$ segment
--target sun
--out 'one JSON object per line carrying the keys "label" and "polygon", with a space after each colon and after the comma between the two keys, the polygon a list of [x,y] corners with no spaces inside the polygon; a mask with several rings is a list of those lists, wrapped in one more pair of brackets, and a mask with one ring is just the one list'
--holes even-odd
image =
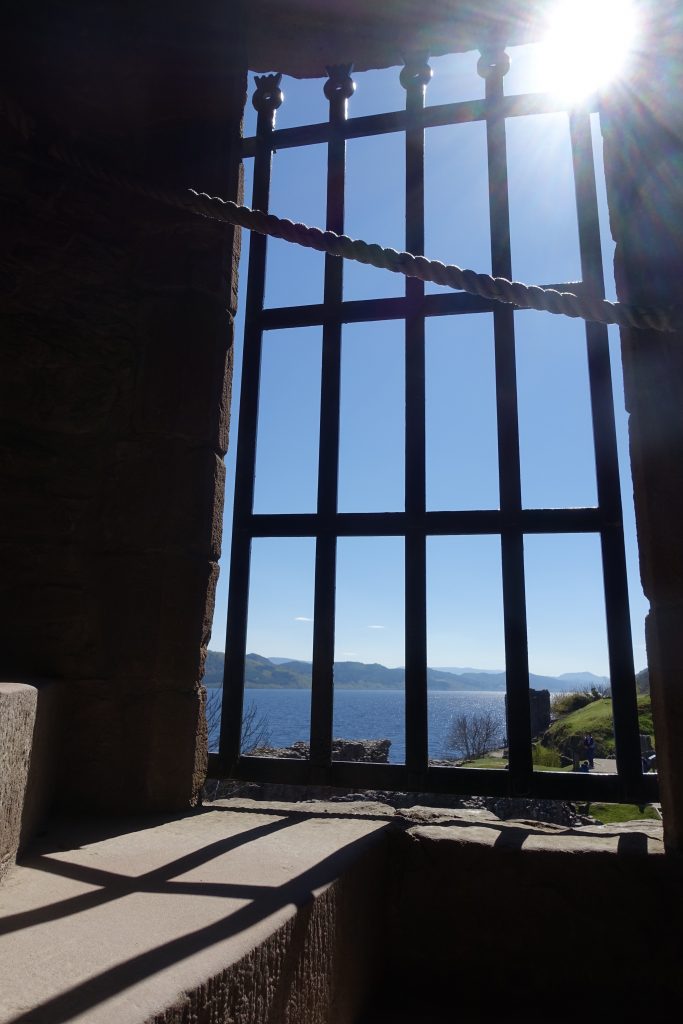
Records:
{"label": "sun", "polygon": [[579,100],[605,86],[619,74],[634,44],[637,26],[635,4],[630,0],[560,0],[550,10],[547,17],[547,30],[537,52],[541,72],[549,90],[570,101]]}

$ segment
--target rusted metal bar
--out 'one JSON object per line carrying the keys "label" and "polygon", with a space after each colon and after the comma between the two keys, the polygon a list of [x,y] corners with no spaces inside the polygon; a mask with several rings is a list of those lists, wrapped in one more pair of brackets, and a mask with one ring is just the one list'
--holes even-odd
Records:
{"label": "rusted metal bar", "polygon": [[[342,326],[339,313],[343,297],[343,259],[328,255],[325,259],[324,306],[326,313],[323,334],[317,521],[327,521],[336,514],[338,489],[340,394]],[[310,747],[310,760],[316,767],[327,767],[331,763],[333,719],[336,555],[337,539],[333,533],[317,532],[316,554]],[[328,79],[325,84],[325,94],[329,102],[330,133],[328,147],[327,190],[327,229],[341,234],[344,229],[345,173],[345,141],[343,128],[347,115],[347,104],[355,89],[350,65],[328,67]]]}
{"label": "rusted metal bar", "polygon": [[[241,386],[230,575],[220,739],[221,757],[230,765],[239,755],[240,751],[247,630],[251,544],[249,521],[253,509],[262,331],[259,319],[264,300],[267,245],[267,237],[252,235],[250,246],[245,315],[244,347]],[[279,87],[281,75],[269,75],[256,78],[256,90],[252,101],[257,111],[257,146],[254,163],[253,204],[268,210],[270,189],[272,154],[271,137],[275,122],[275,112],[282,103],[283,95]]]}
{"label": "rusted metal bar", "polygon": [[[528,792],[532,771],[530,715],[528,692],[529,686],[523,535],[520,529],[508,528],[501,533],[501,548],[507,700],[507,721],[510,773],[517,793]],[[505,128],[503,79],[511,63],[502,46],[494,45],[483,51],[477,69],[485,80],[485,86],[492,271],[494,275],[512,277],[507,159]],[[521,511],[521,484],[517,401],[514,314],[512,309],[500,307],[493,312],[495,358],[500,504],[501,511],[513,519]]]}
{"label": "rusted metal bar", "polygon": [[[489,770],[460,767],[428,766],[424,772],[417,773],[400,764],[333,761],[328,769],[318,769],[305,759],[281,759],[247,756],[240,758],[234,770],[234,777],[245,781],[266,782],[276,780],[281,783],[296,785],[318,784],[363,789],[405,790],[411,792],[509,797],[518,795],[511,773],[505,769]],[[633,788],[624,787],[616,774],[570,772],[566,773],[536,772],[530,778],[526,795],[531,798],[615,802],[621,800],[637,803],[657,800],[657,778],[653,775],[643,776],[640,784]],[[217,776],[221,775],[221,759],[216,755],[211,756],[209,770]]]}
{"label": "rusted metal bar", "polygon": [[[424,129],[485,120],[487,107],[485,100],[473,100],[425,107],[421,119]],[[408,123],[406,110],[350,118],[346,121],[343,131],[346,139],[367,137],[405,131]],[[548,113],[557,113],[566,111],[566,104],[553,95],[534,93],[503,97],[501,104],[501,113],[505,118]],[[275,149],[281,149],[328,143],[330,135],[329,122],[277,130],[273,133],[272,144]],[[256,137],[248,137],[242,141],[242,156],[246,158],[254,156],[256,145]],[[581,109],[591,112],[597,110],[597,99],[591,96],[584,101]]]}
{"label": "rusted metal bar", "polygon": [[[406,523],[405,546],[405,703],[406,765],[411,772],[421,773],[426,769],[428,760],[427,650],[426,574],[426,545],[425,522],[426,500],[425,439],[425,350],[424,283],[415,279],[406,279],[405,358],[405,501]],[[422,121],[426,88],[432,76],[427,54],[414,54],[407,59],[399,77],[406,93],[405,173],[406,177],[406,249],[417,254],[424,253],[424,129]]]}

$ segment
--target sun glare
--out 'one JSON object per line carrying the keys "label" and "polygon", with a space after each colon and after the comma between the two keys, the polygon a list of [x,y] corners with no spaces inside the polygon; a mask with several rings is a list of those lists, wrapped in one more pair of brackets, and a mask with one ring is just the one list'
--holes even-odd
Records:
{"label": "sun glare", "polygon": [[560,0],[548,14],[548,27],[538,55],[546,88],[570,100],[578,100],[603,87],[620,72],[633,45],[636,31],[636,15],[634,3],[629,0]]}

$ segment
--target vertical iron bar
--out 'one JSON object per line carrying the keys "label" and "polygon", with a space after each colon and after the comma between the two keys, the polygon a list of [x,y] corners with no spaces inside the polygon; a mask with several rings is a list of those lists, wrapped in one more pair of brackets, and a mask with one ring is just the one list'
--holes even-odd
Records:
{"label": "vertical iron bar", "polygon": [[[316,535],[316,553],[311,711],[310,758],[313,766],[325,768],[331,764],[334,688],[335,590],[337,538],[332,527],[337,510],[338,484],[341,349],[341,306],[343,295],[343,259],[325,255],[324,301],[326,317],[323,333],[317,514],[319,523],[327,527]],[[327,67],[328,79],[323,89],[329,102],[330,136],[328,147],[326,228],[341,235],[344,229],[345,165],[345,141],[342,127],[347,117],[347,102],[356,87],[350,76],[352,64]]]}
{"label": "vertical iron bar", "polygon": [[[244,345],[240,403],[228,610],[219,755],[228,772],[240,755],[247,628],[251,543],[252,539],[250,523],[253,507],[262,333],[259,320],[264,301],[267,246],[267,237],[253,233],[251,237],[245,311]],[[275,123],[275,112],[284,99],[280,87],[281,75],[255,76],[256,91],[252,101],[258,113],[252,201],[253,208],[267,211],[269,205],[272,153],[271,137]]]}
{"label": "vertical iron bar", "polygon": [[[523,535],[520,529],[507,529],[501,536],[501,550],[506,668],[506,704],[510,774],[513,790],[522,793],[528,789],[533,768],[532,762],[529,699],[529,679]],[[485,89],[492,269],[493,275],[512,279],[509,203],[505,120],[502,110],[503,95],[503,78],[510,66],[509,59],[501,45],[482,50],[477,72],[485,79]],[[521,480],[517,400],[514,313],[511,307],[500,305],[493,312],[494,328],[500,503],[501,510],[509,515],[521,512]]]}
{"label": "vertical iron bar", "polygon": [[[426,545],[425,522],[426,500],[425,445],[425,346],[424,283],[413,278],[406,278],[405,361],[405,506],[407,522],[405,544],[405,701],[406,763],[408,771],[423,773],[428,763],[427,627],[426,596]],[[415,254],[424,254],[424,136],[423,113],[426,87],[432,76],[427,54],[417,54],[408,59],[399,77],[406,91],[406,110],[407,120],[405,146],[406,173],[406,250]]]}
{"label": "vertical iron bar", "polygon": [[[617,769],[624,792],[635,792],[642,777],[636,690],[628,594],[619,472],[610,361],[608,330],[604,324],[586,323],[586,333],[598,497],[603,522],[601,538],[606,617]],[[584,112],[571,112],[569,119],[573,163],[583,284],[595,295],[604,297],[602,257],[590,115]]]}

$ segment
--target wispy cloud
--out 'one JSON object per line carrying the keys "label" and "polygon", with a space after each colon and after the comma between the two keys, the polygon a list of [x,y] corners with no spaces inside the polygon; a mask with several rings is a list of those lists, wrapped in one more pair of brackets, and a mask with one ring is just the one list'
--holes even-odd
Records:
{"label": "wispy cloud", "polygon": [[384,625],[372,624],[367,626],[367,628],[375,630],[382,630],[386,628]]}
{"label": "wispy cloud", "polygon": [[313,622],[313,619],[309,617],[303,616],[296,616],[293,621],[306,622]]}

